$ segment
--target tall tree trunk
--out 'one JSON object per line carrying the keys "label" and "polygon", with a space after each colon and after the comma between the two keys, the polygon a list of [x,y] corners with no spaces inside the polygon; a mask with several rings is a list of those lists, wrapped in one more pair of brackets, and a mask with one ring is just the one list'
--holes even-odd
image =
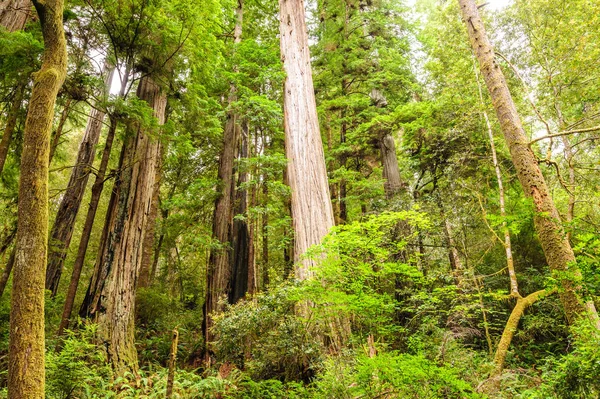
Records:
{"label": "tall tree trunk", "polygon": [[520,118],[503,74],[495,60],[494,50],[488,38],[476,4],[474,0],[459,0],[459,2],[472,47],[479,62],[481,71],[486,83],[518,176],[526,196],[532,198],[535,208],[534,224],[549,266],[552,271],[564,274],[567,270],[571,276],[561,276],[562,289],[560,296],[568,321],[572,323],[581,316],[587,315],[595,326],[600,330],[600,321],[593,302],[585,304],[580,295],[580,282],[581,274],[575,262],[575,256],[561,224],[559,215],[539,166],[533,153],[529,146]]}
{"label": "tall tree trunk", "polygon": [[334,219],[327,178],[323,149],[318,121],[314,91],[303,0],[280,0],[280,46],[284,68],[287,75],[284,90],[284,123],[286,155],[288,159],[287,175],[291,191],[291,204],[295,244],[294,259],[298,264],[295,277],[302,281],[310,276],[310,268],[313,262],[302,257],[310,247],[320,242],[334,224]]}
{"label": "tall tree trunk", "polygon": [[[234,218],[233,222],[232,241],[232,268],[231,281],[229,295],[229,303],[235,303],[244,297],[248,289],[249,284],[250,260],[250,235],[251,233],[247,217],[248,201],[247,189],[244,187],[248,181],[248,174],[246,170],[238,170],[238,180],[234,195],[235,200],[233,205],[235,216],[241,215],[245,218]],[[242,125],[239,156],[239,160],[248,158],[249,150],[248,152],[249,142],[248,137],[249,131],[247,123],[245,121]]]}
{"label": "tall tree trunk", "polygon": [[13,399],[43,399],[45,387],[44,298],[44,282],[47,251],[48,229],[48,167],[50,136],[56,96],[65,79],[67,62],[66,44],[63,27],[63,0],[48,0],[41,2],[33,1],[38,14],[44,40],[44,49],[41,69],[34,75],[32,92],[23,135],[23,153],[21,158],[19,191],[16,251],[11,301],[8,376],[8,398]]}
{"label": "tall tree trunk", "polygon": [[[118,171],[115,178],[104,220],[103,228],[93,272],[84,298],[80,308],[79,315],[83,318],[88,318],[94,315],[100,303],[100,296],[104,282],[108,278],[109,270],[105,268],[106,264],[101,261],[105,253],[108,241],[109,233],[113,227],[116,216],[117,202],[119,198],[121,185],[121,179],[124,174],[123,169],[130,166],[125,164],[125,160],[128,152],[128,142],[131,138],[126,136],[123,142],[119,158]],[[88,212],[88,217],[91,210],[91,206]]]}
{"label": "tall tree trunk", "polygon": [[49,157],[49,163],[51,164],[57,148],[60,143],[64,129],[64,127],[69,115],[73,104],[73,100],[71,98],[67,98],[62,111],[57,128],[52,138],[51,143]]}
{"label": "tall tree trunk", "polygon": [[0,26],[2,26],[9,32],[14,32],[23,29],[32,12],[32,4],[30,0],[5,0],[0,2]]}
{"label": "tall tree trunk", "polygon": [[110,116],[110,125],[102,155],[101,162],[93,185],[91,191],[91,197],[78,249],[68,290],[58,331],[57,336],[61,336],[66,328],[68,327],[81,274],[84,264],[87,250],[97,210],[103,190],[106,172],[118,123],[116,117]]}
{"label": "tall tree trunk", "polygon": [[[115,217],[116,205],[120,189],[121,177],[127,146],[127,135],[123,142],[119,158],[118,170],[116,174],[108,205],[94,269],[83,301],[79,311],[80,317],[85,318],[90,317],[94,312],[94,308],[98,303],[101,290],[101,285],[108,275],[108,271],[103,269],[101,259],[106,247],[108,235]],[[74,271],[78,268],[82,269],[97,209],[104,186],[106,172],[118,123],[116,116],[111,115],[109,131],[107,135],[107,140],[104,148],[100,167],[92,189],[92,197],[89,208],[77,255]],[[131,68],[127,65],[121,84],[120,97],[124,99]]]}
{"label": "tall tree trunk", "polygon": [[[223,146],[220,158],[218,171],[219,185],[219,195],[216,200],[213,221],[212,235],[218,247],[211,249],[207,273],[207,286],[204,306],[203,329],[207,349],[205,352],[207,361],[209,361],[209,355],[208,344],[214,340],[211,315],[220,310],[219,301],[224,298],[228,298],[231,288],[232,271],[231,264],[234,184],[234,164],[237,145],[240,135],[239,117],[234,111],[230,110],[227,115],[227,119],[224,127]],[[238,5],[236,11],[236,23],[234,31],[234,44],[241,43],[243,16],[243,0],[238,0]],[[232,83],[228,100],[230,105],[237,100],[236,87]]]}
{"label": "tall tree trunk", "polygon": [[264,176],[262,189],[263,193],[263,205],[265,209],[262,215],[262,221],[261,225],[262,231],[262,249],[261,264],[262,290],[265,292],[270,284],[269,268],[269,230],[268,225],[269,225],[268,202],[268,186],[266,180],[266,176]]}
{"label": "tall tree trunk", "polygon": [[[145,132],[143,128],[135,125],[127,145],[124,164],[127,167],[121,170],[121,183],[114,221],[109,232],[106,247],[100,261],[104,269],[108,271],[108,278],[103,282],[99,302],[94,308],[98,323],[98,333],[101,339],[105,343],[108,359],[118,376],[128,372],[137,373],[138,363],[134,339],[135,296],[141,263],[143,242],[147,231],[148,221],[154,190],[156,172],[160,159],[160,143]],[[146,76],[141,79],[137,91],[138,98],[146,102],[151,106],[160,126],[165,122],[166,95],[150,76]]]}
{"label": "tall tree trunk", "polygon": [[394,197],[403,187],[400,174],[394,139],[391,134],[388,132],[381,136],[379,142],[380,152],[382,161],[383,173],[383,178],[385,179],[384,188],[387,198],[390,199]]}
{"label": "tall tree trunk", "polygon": [[[57,293],[63,267],[74,229],[76,219],[85,191],[94,160],[97,146],[102,128],[105,115],[104,111],[93,107],[88,118],[87,127],[80,145],[75,166],[72,170],[69,182],[58,209],[56,217],[50,235],[48,261],[46,273],[46,289],[51,290],[53,298]],[[115,67],[105,66],[104,93],[108,95]]]}
{"label": "tall tree trunk", "polygon": [[139,276],[138,287],[146,288],[150,286],[152,274],[151,273],[153,261],[154,248],[157,219],[159,214],[160,192],[161,171],[163,160],[164,149],[162,145],[159,150],[160,154],[157,167],[150,211],[148,217],[148,227],[147,227],[142,250],[142,257]]}
{"label": "tall tree trunk", "polygon": [[0,144],[0,175],[1,175],[5,164],[9,149],[17,122],[20,108],[23,101],[24,92],[26,87],[25,83],[20,83],[16,88],[12,103],[7,116],[5,128]]}

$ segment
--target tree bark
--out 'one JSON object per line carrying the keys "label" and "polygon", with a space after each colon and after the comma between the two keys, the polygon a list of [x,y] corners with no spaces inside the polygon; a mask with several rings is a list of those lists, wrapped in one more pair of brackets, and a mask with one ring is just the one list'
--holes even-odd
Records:
{"label": "tree bark", "polygon": [[72,98],[67,98],[61,114],[57,128],[52,138],[51,143],[49,157],[49,163],[51,164],[57,148],[60,143],[60,139],[61,139],[66,121],[68,118],[73,102]]}
{"label": "tree bark", "polygon": [[166,399],[172,398],[173,394],[173,390],[175,375],[178,345],[179,334],[177,328],[174,328],[172,336],[172,341],[170,354],[168,366],[168,373],[166,391]]}
{"label": "tree bark", "polygon": [[110,116],[110,125],[102,155],[101,161],[91,192],[91,197],[80,241],[66,298],[60,325],[56,336],[61,336],[66,328],[68,327],[81,274],[84,264],[87,250],[97,210],[103,190],[106,172],[118,123],[116,117]]}
{"label": "tree bark", "polygon": [[44,298],[44,282],[47,252],[48,228],[48,167],[50,136],[56,96],[65,79],[67,63],[66,43],[63,26],[63,0],[48,0],[41,2],[33,0],[39,17],[44,41],[41,69],[34,74],[32,91],[23,136],[23,153],[21,157],[16,250],[11,302],[8,376],[8,398],[13,399],[43,399],[45,387]]}
{"label": "tree bark", "polygon": [[379,143],[381,157],[383,170],[383,178],[385,179],[384,190],[387,198],[390,199],[400,192],[403,187],[402,181],[401,180],[394,139],[389,132],[381,136]]}
{"label": "tree bark", "polygon": [[[224,127],[223,146],[220,158],[218,171],[219,185],[219,195],[215,202],[215,208],[213,216],[213,238],[217,247],[211,250],[207,273],[207,286],[204,306],[203,329],[205,339],[206,351],[206,360],[209,360],[208,344],[214,340],[211,315],[221,309],[219,301],[225,298],[229,298],[232,276],[232,242],[234,186],[234,165],[237,145],[240,135],[239,117],[234,111],[230,110],[227,115],[227,119]],[[238,0],[238,5],[236,11],[236,23],[234,31],[234,44],[240,43],[242,38],[243,4],[242,0]],[[228,101],[230,105],[237,100],[236,88],[232,83]]]}
{"label": "tree bark", "polygon": [[13,249],[10,254],[9,258],[6,264],[1,276],[0,277],[0,298],[1,298],[8,282],[11,273],[14,266],[15,260],[16,251],[17,250]]}
{"label": "tree bark", "polygon": [[4,1],[0,1],[0,26],[2,26],[9,32],[14,32],[23,29],[27,21],[31,15],[32,4],[30,0],[6,0]]}
{"label": "tree bark", "polygon": [[310,246],[318,244],[334,224],[334,219],[328,184],[314,91],[303,0],[280,0],[280,46],[284,68],[287,75],[284,87],[284,122],[286,155],[288,160],[287,176],[291,190],[291,204],[295,244],[294,259],[297,263],[296,278],[302,281],[311,275],[310,269],[314,262],[303,257]]}
{"label": "tree bark", "polygon": [[5,164],[9,149],[17,122],[20,108],[23,101],[24,92],[26,87],[25,83],[20,83],[16,88],[12,103],[7,116],[5,128],[0,144],[0,175],[1,175]]}
{"label": "tree bark", "polygon": [[[233,222],[232,243],[233,250],[232,255],[232,269],[231,282],[229,294],[229,303],[236,303],[245,296],[250,282],[249,278],[251,258],[250,257],[250,229],[247,217],[248,201],[248,194],[247,190],[244,186],[248,181],[248,173],[244,170],[238,170],[238,181],[235,189],[234,214],[236,216],[240,215],[244,218],[234,218]],[[249,142],[248,138],[249,130],[246,122],[244,122],[241,130],[239,160],[248,158],[249,150],[248,152]]]}
{"label": "tree bark", "polygon": [[[108,278],[101,283],[101,293],[98,303],[93,310],[98,321],[98,333],[106,348],[108,359],[117,375],[122,375],[127,372],[137,373],[138,368],[137,351],[135,347],[134,334],[135,297],[142,257],[142,249],[148,225],[148,220],[154,191],[156,171],[160,160],[160,142],[151,136],[140,126],[134,123],[131,138],[127,144],[124,167],[121,171],[121,183],[114,221],[111,225],[105,249],[100,261],[103,269],[108,271]],[[166,94],[150,76],[146,76],[141,79],[137,91],[137,96],[151,106],[160,126],[165,122]]]}
{"label": "tree bark", "polygon": [[479,62],[481,71],[487,86],[518,176],[526,196],[533,199],[535,209],[534,224],[549,266],[552,271],[560,274],[561,290],[560,297],[568,321],[572,323],[581,316],[587,315],[595,326],[600,330],[600,320],[593,303],[584,304],[580,295],[581,285],[576,281],[580,280],[581,274],[575,262],[575,256],[560,221],[560,217],[553,201],[542,173],[530,147],[518,113],[503,74],[495,60],[494,50],[488,38],[476,4],[474,0],[459,0],[459,2],[472,47]]}
{"label": "tree bark", "polygon": [[154,246],[157,220],[159,211],[161,171],[163,160],[163,148],[161,144],[159,160],[156,170],[155,182],[150,211],[148,217],[148,227],[147,227],[142,250],[142,257],[139,276],[138,287],[146,288],[150,286],[153,275],[151,273],[153,262]]}
{"label": "tree bark", "polygon": [[[48,262],[46,273],[46,288],[52,292],[52,296],[56,297],[64,263],[73,233],[76,219],[92,168],[96,150],[102,128],[105,115],[104,111],[93,107],[88,118],[87,127],[80,145],[75,166],[72,170],[69,182],[58,209],[50,236]],[[114,72],[114,68],[105,65],[105,74],[104,89],[105,95],[108,93]]]}

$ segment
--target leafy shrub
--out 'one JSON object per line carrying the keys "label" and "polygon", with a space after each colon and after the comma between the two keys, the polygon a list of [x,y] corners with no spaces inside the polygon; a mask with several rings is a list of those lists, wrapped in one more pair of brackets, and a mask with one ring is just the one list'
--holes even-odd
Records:
{"label": "leafy shrub", "polygon": [[423,357],[393,352],[385,352],[372,357],[362,354],[353,359],[348,359],[344,362],[334,359],[327,360],[324,374],[316,381],[315,388],[318,398],[350,399],[359,397],[367,399],[372,398],[476,398],[480,397],[471,385],[458,377],[456,372],[449,368],[439,366]]}
{"label": "leafy shrub", "polygon": [[46,358],[46,395],[47,399],[90,398],[95,397],[94,392],[104,391],[108,382],[111,378],[111,370],[102,351],[97,347],[93,341],[96,331],[95,325],[88,325],[76,333],[67,331],[67,336],[63,342],[62,347],[58,352],[51,350],[47,351]]}

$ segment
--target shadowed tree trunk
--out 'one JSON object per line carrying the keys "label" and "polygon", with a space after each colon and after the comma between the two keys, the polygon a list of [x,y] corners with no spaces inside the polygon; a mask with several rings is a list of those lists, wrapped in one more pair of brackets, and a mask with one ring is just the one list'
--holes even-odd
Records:
{"label": "shadowed tree trunk", "polygon": [[13,249],[10,254],[9,258],[6,264],[1,276],[0,277],[0,298],[1,298],[5,290],[13,268],[14,267],[16,251],[17,250]]}
{"label": "shadowed tree trunk", "polygon": [[115,117],[110,117],[110,125],[102,155],[101,162],[93,185],[91,191],[91,197],[78,249],[66,298],[60,325],[58,331],[57,336],[61,336],[66,328],[68,327],[81,274],[95,218],[96,213],[100,200],[104,185],[106,172],[117,127],[117,121]]}
{"label": "shadowed tree trunk", "polygon": [[[0,26],[4,27],[8,32],[14,32],[23,29],[31,13],[32,4],[30,0],[8,0],[4,1],[0,1]],[[22,81],[17,85],[10,109],[7,116],[6,123],[0,145],[0,176],[4,167],[10,145],[16,125],[19,112],[23,99],[26,86],[26,78],[21,77]]]}
{"label": "shadowed tree trunk", "polygon": [[[480,68],[488,89],[518,176],[526,196],[532,198],[535,208],[534,224],[548,264],[553,272],[561,273],[560,282],[562,287],[560,297],[567,318],[570,324],[583,315],[587,315],[595,326],[600,330],[600,321],[593,302],[584,303],[580,295],[580,282],[581,274],[576,264],[573,251],[561,224],[559,215],[539,166],[531,149],[514,102],[501,69],[496,62],[493,48],[488,38],[476,4],[474,0],[459,0],[460,6],[472,47],[479,62]],[[566,271],[569,275],[565,276]]]}
{"label": "shadowed tree trunk", "polygon": [[49,163],[51,164],[55,154],[57,148],[60,143],[64,129],[65,124],[68,118],[73,105],[73,101],[71,98],[67,98],[62,111],[57,128],[53,135],[51,142],[49,157]]}
{"label": "shadowed tree trunk", "polygon": [[[1,298],[5,289],[11,273],[14,264],[15,252],[14,247],[11,251],[9,258],[7,262],[0,278],[0,298]],[[12,230],[5,239],[0,248],[0,255],[4,255],[13,242],[16,237],[16,229]]]}
{"label": "shadowed tree trunk", "polygon": [[[52,297],[56,296],[66,255],[71,241],[76,219],[85,191],[94,160],[96,149],[102,128],[105,115],[104,111],[93,107],[88,118],[87,127],[80,145],[75,166],[72,170],[69,182],[58,209],[52,230],[50,235],[48,261],[46,273],[46,288],[52,292]],[[112,67],[105,65],[104,95],[108,94],[114,71]]]}
{"label": "shadowed tree trunk", "polygon": [[23,82],[16,87],[14,96],[7,117],[4,132],[0,144],[0,175],[1,175],[4,167],[14,132],[16,126],[19,113],[23,99],[24,93],[26,86]]}
{"label": "shadowed tree trunk", "polygon": [[[234,195],[235,200],[234,204],[234,216],[242,216],[245,218],[236,218],[233,220],[232,243],[233,250],[232,255],[232,267],[231,284],[229,294],[229,303],[235,303],[244,297],[248,289],[251,258],[250,257],[250,230],[248,220],[246,217],[248,206],[248,195],[247,190],[244,186],[248,181],[248,174],[242,165],[238,170],[238,180]],[[249,131],[247,123],[243,122],[241,130],[239,160],[248,158],[249,150],[248,152],[249,142],[248,137]]]}
{"label": "shadowed tree trunk", "polygon": [[31,97],[23,135],[23,149],[20,172],[16,250],[11,302],[8,377],[8,398],[13,399],[43,399],[45,395],[44,281],[47,252],[48,230],[48,165],[51,128],[57,94],[65,79],[67,62],[66,44],[63,27],[63,0],[48,0],[41,2],[33,1],[39,17],[44,41],[44,49],[41,68],[34,76]]}
{"label": "shadowed tree trunk", "polygon": [[[147,231],[148,221],[154,191],[156,171],[160,161],[160,144],[156,138],[152,138],[141,126],[134,124],[125,152],[121,180],[116,208],[103,252],[99,260],[102,269],[107,271],[107,278],[99,283],[101,288],[97,303],[93,304],[92,313],[98,320],[98,336],[104,342],[109,361],[118,376],[128,372],[137,373],[138,363],[134,339],[135,296],[141,263],[144,238]],[[150,76],[145,76],[140,81],[137,91],[138,98],[149,103],[160,126],[165,122],[166,94]]]}
{"label": "shadowed tree trunk", "polygon": [[284,122],[286,155],[288,160],[287,176],[291,190],[291,206],[295,241],[294,260],[298,263],[295,277],[302,281],[310,276],[310,268],[313,262],[302,258],[308,248],[320,242],[334,224],[334,219],[327,178],[323,148],[317,115],[308,42],[304,4],[303,0],[280,0],[280,48],[286,77],[284,89]]}
{"label": "shadowed tree trunk", "polygon": [[[220,158],[218,171],[219,185],[218,189],[219,195],[216,200],[213,221],[212,235],[217,247],[211,249],[207,273],[207,286],[204,306],[203,329],[207,349],[205,353],[205,361],[209,361],[210,350],[207,345],[214,340],[214,335],[211,330],[212,324],[211,314],[220,311],[219,301],[228,297],[231,289],[232,271],[232,242],[234,187],[234,164],[237,145],[240,135],[239,117],[234,111],[230,110],[227,115],[227,120],[224,127],[223,146]],[[242,0],[238,0],[238,5],[236,11],[236,23],[234,31],[234,43],[239,44],[242,38],[243,4]],[[230,105],[237,100],[236,87],[232,83],[228,100]]]}

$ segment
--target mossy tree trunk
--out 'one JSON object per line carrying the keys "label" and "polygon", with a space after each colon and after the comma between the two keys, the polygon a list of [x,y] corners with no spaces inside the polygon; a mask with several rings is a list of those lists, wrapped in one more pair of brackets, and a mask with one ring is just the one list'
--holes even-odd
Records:
{"label": "mossy tree trunk", "polygon": [[550,268],[558,277],[562,286],[560,297],[567,319],[571,323],[582,316],[587,315],[597,328],[600,328],[600,323],[593,303],[584,303],[580,295],[581,288],[580,284],[581,274],[575,262],[575,256],[560,221],[560,217],[538,163],[531,149],[520,118],[503,74],[495,59],[494,50],[488,38],[476,4],[474,0],[458,0],[471,44],[479,63],[481,71],[487,86],[519,179],[526,196],[532,199],[535,207],[534,225]]}
{"label": "mossy tree trunk", "polygon": [[63,0],[48,0],[41,2],[33,0],[40,21],[44,43],[41,69],[34,74],[32,91],[23,136],[23,153],[21,157],[16,250],[11,302],[8,378],[8,397],[12,399],[43,399],[45,387],[44,288],[48,233],[48,161],[53,114],[57,94],[65,79],[67,63],[66,43],[63,27]]}

